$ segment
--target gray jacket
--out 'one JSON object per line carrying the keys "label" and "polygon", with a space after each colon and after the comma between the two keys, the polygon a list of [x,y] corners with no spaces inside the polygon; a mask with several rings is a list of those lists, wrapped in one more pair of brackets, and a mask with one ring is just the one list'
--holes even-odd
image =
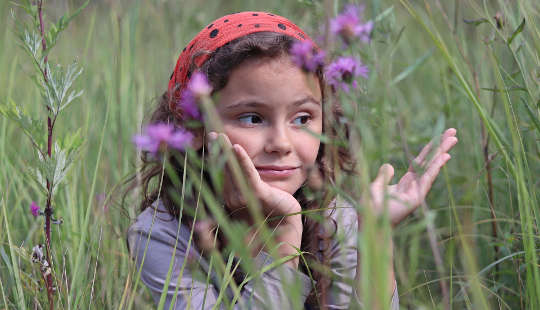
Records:
{"label": "gray jacket", "polygon": [[[166,211],[164,205],[160,202],[157,209],[164,212],[157,212],[152,208],[148,208],[139,215],[135,223],[128,230],[128,243],[131,255],[141,273],[141,280],[150,290],[157,306],[165,283],[173,254],[175,259],[169,284],[166,290],[164,309],[169,309],[171,302],[175,302],[173,309],[212,309],[220,298],[233,299],[232,289],[224,289],[224,295],[220,297],[220,281],[212,270],[207,281],[206,275],[210,269],[207,260],[202,256],[192,242],[187,255],[190,230],[184,223],[178,227],[178,220],[171,217]],[[234,309],[302,309],[307,296],[312,288],[311,280],[307,275],[286,265],[281,265],[265,271],[261,276],[249,281],[242,290]],[[337,206],[330,216],[338,223],[336,233],[331,241],[330,262],[333,279],[329,292],[328,309],[348,309],[351,302],[352,288],[350,284],[356,275],[358,222],[355,210],[341,199],[337,199]],[[254,260],[257,270],[262,270],[274,262],[273,257],[262,251]],[[395,310],[400,309],[397,288],[393,293],[390,309]],[[297,284],[302,286],[302,291],[295,294],[291,286]],[[223,310],[227,303],[221,300]],[[183,264],[187,257],[187,264]],[[194,262],[197,268],[193,268]],[[176,249],[173,253],[176,242]]]}

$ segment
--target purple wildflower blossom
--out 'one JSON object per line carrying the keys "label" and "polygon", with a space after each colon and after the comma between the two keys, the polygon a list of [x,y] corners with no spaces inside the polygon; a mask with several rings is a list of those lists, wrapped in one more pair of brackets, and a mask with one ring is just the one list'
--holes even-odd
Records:
{"label": "purple wildflower blossom", "polygon": [[353,88],[357,88],[357,83],[354,77],[361,76],[367,79],[368,75],[369,69],[364,65],[357,59],[352,57],[339,57],[336,61],[332,63],[326,68],[325,72],[325,76],[328,83],[335,88],[342,88],[345,92],[349,92],[349,84],[351,84]]}
{"label": "purple wildflower blossom", "polygon": [[179,103],[180,106],[183,112],[190,117],[196,119],[200,119],[201,114],[197,104],[200,97],[207,96],[211,94],[212,88],[209,83],[206,77],[203,73],[199,72],[195,72],[190,79],[188,83],[187,88],[183,90]]}
{"label": "purple wildflower blossom", "polygon": [[158,123],[159,124],[150,125],[146,128],[145,133],[141,135],[136,135],[132,138],[134,143],[138,149],[156,154],[162,147],[169,147],[180,150],[184,150],[191,142],[193,135],[185,129],[175,129],[173,125]]}
{"label": "purple wildflower blossom", "polygon": [[362,41],[367,43],[370,39],[370,35],[373,28],[373,22],[369,21],[363,24],[361,16],[363,12],[363,7],[358,5],[350,4],[345,7],[344,11],[330,22],[330,30],[333,34],[341,36],[345,43],[349,44],[354,37],[358,38]]}
{"label": "purple wildflower blossom", "polygon": [[197,99],[189,89],[185,89],[182,93],[180,98],[179,105],[183,113],[188,116],[194,119],[200,119],[201,114],[197,104]]}
{"label": "purple wildflower blossom", "polygon": [[190,145],[190,144],[193,139],[193,134],[190,132],[182,128],[178,129],[169,137],[168,144],[172,147],[179,150],[184,150],[186,146]]}
{"label": "purple wildflower blossom", "polygon": [[188,84],[188,88],[196,97],[207,96],[211,94],[212,88],[209,84],[206,75],[200,72],[195,72],[190,79],[189,83]]}
{"label": "purple wildflower blossom", "polygon": [[36,217],[40,215],[40,206],[35,202],[33,200],[30,206],[30,208],[31,214],[35,217]]}
{"label": "purple wildflower blossom", "polygon": [[292,61],[298,66],[304,70],[310,72],[316,71],[318,67],[324,65],[325,53],[324,51],[316,51],[316,50],[312,42],[305,40],[307,41],[297,42],[293,44],[290,50]]}

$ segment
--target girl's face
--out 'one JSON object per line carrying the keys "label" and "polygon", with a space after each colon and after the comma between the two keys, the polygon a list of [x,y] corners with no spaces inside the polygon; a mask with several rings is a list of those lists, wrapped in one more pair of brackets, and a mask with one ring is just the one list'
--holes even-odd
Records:
{"label": "girl's face", "polygon": [[292,194],[299,189],[307,177],[307,171],[315,163],[320,145],[320,140],[308,131],[322,134],[322,96],[317,76],[305,73],[292,63],[288,54],[275,58],[267,58],[248,60],[232,71],[226,87],[219,91],[217,106],[217,111],[223,123],[225,132],[233,145],[238,144],[244,148],[251,159],[262,180],[273,186]]}

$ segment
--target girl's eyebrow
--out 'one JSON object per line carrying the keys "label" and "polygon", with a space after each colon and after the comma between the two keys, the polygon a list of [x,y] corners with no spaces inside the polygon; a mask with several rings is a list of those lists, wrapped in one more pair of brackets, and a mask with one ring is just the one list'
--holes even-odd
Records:
{"label": "girl's eyebrow", "polygon": [[[226,108],[229,109],[233,109],[241,107],[244,108],[249,107],[247,108],[267,107],[267,103],[251,100],[243,100],[245,101],[240,101],[227,106]],[[320,101],[316,99],[312,96],[309,95],[305,97],[295,101],[290,104],[294,106],[299,106],[310,102],[320,106],[321,105]]]}

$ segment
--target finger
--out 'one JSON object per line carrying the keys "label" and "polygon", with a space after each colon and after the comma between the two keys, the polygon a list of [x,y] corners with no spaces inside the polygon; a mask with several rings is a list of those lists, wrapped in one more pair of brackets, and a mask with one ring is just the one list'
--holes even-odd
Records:
{"label": "finger", "polygon": [[417,178],[417,174],[413,172],[409,171],[410,172],[405,173],[401,179],[399,181],[397,185],[398,190],[400,190],[400,191],[405,189],[408,188],[412,181],[413,181]]}
{"label": "finger", "polygon": [[[232,149],[232,143],[231,143],[229,138],[228,137],[225,133],[219,133],[218,136],[217,140],[221,148],[224,150],[227,157],[227,163],[226,167],[231,168],[230,164],[230,160],[232,160],[227,156],[231,155],[234,156],[234,152]],[[230,151],[231,153],[227,152]],[[229,171],[232,172],[232,170]]]}
{"label": "finger", "polygon": [[[245,201],[244,197],[241,197],[240,189],[237,178],[234,175],[229,159],[227,159],[224,169],[225,174],[224,187],[225,192],[224,195],[228,197],[231,204],[235,206],[239,206]],[[225,133],[218,133],[214,143],[218,143],[221,148],[225,150],[225,154],[227,154],[226,150],[231,150],[233,153],[232,155],[234,156],[234,152],[230,141],[228,137]]]}
{"label": "finger", "polygon": [[451,159],[450,155],[446,153],[439,156],[433,160],[419,180],[419,190],[422,196],[422,200],[426,196],[439,173],[441,168]]}
{"label": "finger", "polygon": [[443,139],[444,139],[451,136],[456,136],[457,132],[458,131],[454,128],[449,128],[443,133],[442,138]]}
{"label": "finger", "polygon": [[421,151],[419,154],[413,161],[409,167],[409,171],[412,172],[416,171],[417,166],[422,166],[424,162],[426,157],[431,151],[433,143],[429,142]]}
{"label": "finger", "polygon": [[214,143],[218,136],[217,132],[211,131],[207,134],[207,143],[209,147]]}
{"label": "finger", "polygon": [[457,144],[458,140],[457,138],[453,136],[449,136],[443,141],[441,143],[433,157],[431,159],[425,166],[428,167],[443,154],[447,153]]}
{"label": "finger", "polygon": [[220,145],[225,148],[231,149],[232,147],[232,145],[228,137],[225,133],[219,133],[217,137],[217,141],[219,141]]}
{"label": "finger", "polygon": [[392,165],[388,164],[385,164],[380,167],[378,174],[376,178],[373,182],[373,186],[377,187],[378,188],[382,188],[387,185],[389,184],[389,183],[393,177],[394,173],[394,169]]}
{"label": "finger", "polygon": [[234,144],[233,149],[238,160],[241,168],[250,186],[257,191],[262,181],[259,174],[254,165],[251,159],[245,150],[242,146],[238,144]]}
{"label": "finger", "polygon": [[447,152],[456,144],[458,140],[456,136],[457,131],[453,128],[448,128],[443,134],[441,138],[441,142],[438,148],[438,154]]}
{"label": "finger", "polygon": [[217,132],[213,131],[211,131],[207,134],[206,135],[206,146],[208,149],[212,148],[212,144],[213,146],[217,138]]}
{"label": "finger", "polygon": [[448,136],[450,137],[446,137],[442,142],[439,148],[439,153],[446,153],[450,151],[457,143],[458,142],[458,138],[454,136]]}
{"label": "finger", "polygon": [[[441,137],[440,143],[435,153],[432,158],[432,160],[440,155],[440,154],[448,152],[459,140],[455,137],[457,132],[455,128],[450,128],[445,131]],[[409,171],[414,172],[415,170],[415,166],[419,166],[422,167],[426,166],[426,159],[427,155],[431,152],[433,145],[433,140],[424,147],[418,156],[414,159],[413,164],[409,167]]]}

